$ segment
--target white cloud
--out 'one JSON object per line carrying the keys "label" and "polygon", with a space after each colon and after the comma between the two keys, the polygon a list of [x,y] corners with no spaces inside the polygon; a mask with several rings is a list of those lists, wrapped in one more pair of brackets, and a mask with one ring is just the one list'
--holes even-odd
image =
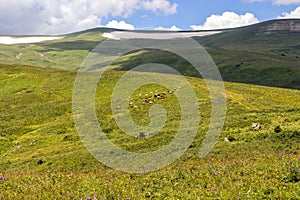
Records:
{"label": "white cloud", "polygon": [[274,0],[274,2],[273,0],[274,4],[281,5],[296,4],[300,4],[300,0]]}
{"label": "white cloud", "polygon": [[143,10],[157,13],[172,14],[176,12],[177,7],[177,3],[171,3],[170,0],[97,0],[99,1],[91,0],[42,0],[8,0],[10,1],[0,0],[0,34],[58,34],[75,31],[100,26],[102,17],[128,17],[138,10]]}
{"label": "white cloud", "polygon": [[261,2],[266,1],[268,0],[243,0],[246,2],[251,2],[249,3],[257,2]]}
{"label": "white cloud", "polygon": [[212,15],[206,19],[205,23],[202,25],[196,26],[198,25],[191,25],[190,27],[194,30],[207,30],[218,29],[231,28],[238,27],[257,23],[260,21],[251,13],[247,13],[243,15],[239,15],[233,12],[225,12],[221,15]]}
{"label": "white cloud", "polygon": [[131,24],[129,24],[124,21],[119,21],[119,22],[115,20],[110,21],[107,25],[103,26],[109,28],[122,29],[129,30],[133,30],[135,29],[133,25]]}
{"label": "white cloud", "polygon": [[272,4],[279,5],[283,5],[296,4],[300,4],[300,0],[245,0],[245,1],[253,3],[251,2],[260,2],[267,1],[271,1],[274,3]]}
{"label": "white cloud", "polygon": [[156,28],[155,29],[155,30],[168,31],[179,31],[182,30],[174,25],[173,26],[169,28],[165,28],[161,26],[160,26]]}
{"label": "white cloud", "polygon": [[289,13],[286,12],[282,14],[283,15],[277,18],[282,18],[280,19],[285,18],[300,18],[300,7],[298,7],[293,11],[292,11]]}
{"label": "white cloud", "polygon": [[172,14],[176,13],[178,5],[176,3],[172,4],[169,1],[165,0],[151,0],[153,1],[146,0],[148,1],[144,1],[143,6],[144,9],[149,10],[155,12],[159,11],[157,10],[162,10],[167,14]]}

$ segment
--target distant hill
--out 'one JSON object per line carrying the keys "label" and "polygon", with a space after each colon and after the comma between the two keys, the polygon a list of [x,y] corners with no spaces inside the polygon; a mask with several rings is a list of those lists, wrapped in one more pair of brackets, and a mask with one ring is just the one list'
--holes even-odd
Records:
{"label": "distant hill", "polygon": [[[291,88],[300,89],[300,19],[283,19],[281,20],[274,20],[260,23],[249,26],[231,29],[219,30],[222,33],[200,37],[194,37],[208,52],[218,66],[224,80],[234,82],[250,83],[261,85]],[[105,32],[112,32],[116,29],[98,28],[65,35],[61,39],[31,44],[18,44],[8,45],[0,44],[0,64],[18,64],[72,70],[78,69],[81,63],[91,50],[96,47],[99,43],[105,39],[102,35]],[[199,76],[195,70],[184,60],[173,54],[168,52],[148,50],[143,51],[126,55],[126,59],[121,59],[114,63],[118,65],[117,70],[126,70],[131,69],[138,65],[154,61],[160,63],[170,65],[183,74],[189,76]],[[193,33],[193,31],[182,31],[179,33]]]}
{"label": "distant hill", "polygon": [[203,45],[210,47],[235,48],[245,50],[245,49],[257,51],[276,49],[279,47],[290,47],[295,45],[300,36],[300,19],[284,19],[282,20],[273,20],[260,23],[240,28],[230,29],[219,34],[206,37],[202,40],[199,38]]}
{"label": "distant hill", "polygon": [[[208,52],[218,66],[224,80],[234,82],[250,83],[262,85],[300,89],[300,20],[295,19],[289,20],[274,20],[239,28],[223,30],[221,33],[203,37],[194,37]],[[177,70],[186,75],[193,76],[199,76],[197,72],[192,67],[188,67],[188,63],[167,52],[157,51],[152,52],[147,52],[129,59],[122,63],[118,63],[122,69],[127,70],[144,62],[143,61],[147,62],[154,59],[157,62],[161,62],[164,64],[172,64]]]}
{"label": "distant hill", "polygon": [[230,81],[250,83],[273,86],[295,88],[300,89],[300,20],[291,19],[289,20],[273,20],[254,25],[231,30],[216,35],[195,39],[207,49],[219,67],[224,79]]}

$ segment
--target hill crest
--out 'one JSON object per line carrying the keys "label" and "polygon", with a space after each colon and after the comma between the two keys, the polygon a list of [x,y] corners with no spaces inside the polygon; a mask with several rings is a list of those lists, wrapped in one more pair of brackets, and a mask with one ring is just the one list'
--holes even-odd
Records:
{"label": "hill crest", "polygon": [[259,29],[260,32],[275,31],[300,31],[300,19],[280,19],[278,20],[274,20],[261,23],[260,22],[261,26]]}

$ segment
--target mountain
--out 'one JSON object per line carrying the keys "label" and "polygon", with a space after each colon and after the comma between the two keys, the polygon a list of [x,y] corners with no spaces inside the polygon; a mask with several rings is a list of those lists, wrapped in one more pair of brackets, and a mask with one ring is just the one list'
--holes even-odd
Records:
{"label": "mountain", "polygon": [[[221,33],[193,38],[207,50],[219,68],[222,76],[225,81],[237,82],[280,87],[300,89],[300,19],[283,19],[269,21],[244,27],[222,30],[216,30]],[[60,36],[60,39],[29,44],[14,44],[10,45],[0,44],[0,63],[5,64],[18,64],[72,70],[78,69],[80,65],[87,55],[91,51],[100,43],[104,40],[103,33],[113,33],[120,30],[101,28],[88,30]],[[200,76],[190,64],[172,53],[159,50],[143,50],[138,53],[136,52],[125,55],[126,59],[120,59],[115,62],[116,70],[126,70],[131,69],[139,65],[155,61],[163,64],[170,65],[184,75],[198,77]],[[176,34],[192,34],[206,33],[209,31],[181,31]],[[153,31],[153,33],[171,34],[171,32],[165,32]],[[137,33],[151,33],[151,31],[134,31]]]}
{"label": "mountain", "polygon": [[221,34],[209,36],[201,40],[199,37],[199,41],[203,42],[203,46],[204,45],[208,47],[216,47],[232,49],[232,48],[244,50],[245,49],[253,51],[271,50],[275,48],[284,47],[288,47],[293,46],[299,37],[300,31],[300,19],[282,19],[280,20],[273,20],[260,23],[244,27],[237,28],[224,31]]}
{"label": "mountain", "polygon": [[250,83],[264,85],[283,87],[294,88],[300,89],[300,20],[292,19],[288,20],[275,20],[227,31],[220,34],[201,38],[196,38],[197,41],[204,46],[211,55],[217,64],[220,70],[224,80],[238,82]]}
{"label": "mountain", "polygon": [[[219,69],[224,80],[234,82],[248,83],[261,85],[281,87],[300,89],[300,19],[292,19],[290,20],[274,20],[240,28],[221,30],[221,33],[202,37],[195,37],[193,38],[206,49],[215,62]],[[128,59],[122,63],[117,63],[122,66],[119,68],[126,70],[136,66],[153,60],[174,66],[178,71],[186,75],[193,76],[200,76],[188,63],[173,55],[167,52],[157,51],[148,52],[141,54],[143,55],[133,56],[132,60]]]}

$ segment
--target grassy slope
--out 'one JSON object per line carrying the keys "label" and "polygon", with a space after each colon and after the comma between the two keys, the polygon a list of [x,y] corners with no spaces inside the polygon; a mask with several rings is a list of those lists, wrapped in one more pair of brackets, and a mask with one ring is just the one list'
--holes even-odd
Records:
{"label": "grassy slope", "polygon": [[78,69],[80,65],[87,55],[92,50],[103,40],[102,36],[103,29],[92,29],[92,30],[75,33],[64,36],[60,39],[52,41],[48,41],[32,44],[16,44],[8,45],[0,44],[0,63],[5,64],[12,64],[27,65],[51,68],[74,70]]}
{"label": "grassy slope", "polygon": [[[299,24],[299,20],[286,20],[284,21],[270,21],[249,26],[225,31],[219,34],[203,37],[195,37],[194,39],[206,49],[217,65],[225,81],[256,84],[260,85],[280,87],[300,89],[300,49],[300,32],[287,30],[266,31],[264,28],[278,22],[286,23],[295,22]],[[157,62],[173,66],[180,72],[186,75],[200,77],[188,63],[173,54],[167,52],[157,51],[150,51],[138,56],[132,55],[132,59],[128,59],[119,63],[121,70],[126,70],[147,62],[155,60]]]}
{"label": "grassy slope", "polygon": [[299,23],[299,20],[288,20],[278,21],[269,21],[246,27],[239,28],[216,35],[200,38],[195,38],[199,43],[205,46],[219,68],[224,79],[228,81],[251,83],[256,84],[300,89],[300,69],[299,67],[300,61],[299,57],[300,53],[299,49],[300,43],[300,31],[282,30],[276,30],[272,31],[264,29],[278,23],[286,24],[291,23]]}
{"label": "grassy slope", "polygon": [[[74,72],[15,65],[11,66],[0,65],[0,175],[5,177],[0,183],[0,199],[77,199],[91,197],[96,193],[98,199],[165,199],[187,199],[220,198],[224,199],[235,198],[260,198],[277,199],[300,198],[299,172],[300,168],[300,127],[299,123],[300,117],[300,94],[299,90],[283,89],[233,83],[225,83],[227,92],[228,106],[226,123],[220,139],[210,154],[204,159],[197,158],[197,154],[206,129],[209,117],[209,98],[204,83],[201,79],[187,78],[196,91],[201,109],[201,118],[198,134],[194,142],[181,159],[162,170],[142,175],[119,172],[108,168],[93,158],[87,151],[78,137],[73,122],[71,106],[72,89],[76,74]],[[110,94],[116,81],[121,77],[122,72],[111,72],[105,75],[102,82],[106,87],[98,90],[96,104],[98,117],[103,127],[110,127],[106,131],[114,142],[126,149],[134,151],[139,151],[141,147],[147,151],[157,148],[170,140],[170,135],[174,134],[174,130],[166,128],[164,133],[160,134],[154,139],[139,140],[127,137],[116,128],[109,110]],[[134,119],[140,119],[141,123],[146,123],[148,119],[146,115],[147,106],[131,112]],[[177,111],[172,104],[177,100],[171,98],[161,101],[172,115]],[[156,86],[142,87],[138,93],[147,93],[154,90],[163,89]],[[252,122],[258,122],[262,123],[262,129],[254,132],[251,128]],[[236,139],[230,143],[224,142],[224,137],[231,137]],[[274,133],[274,128],[279,125],[283,131]],[[171,75],[160,75],[166,78],[177,78]],[[32,140],[38,140],[37,144],[30,146]],[[17,140],[23,148],[19,149],[16,144]]]}

